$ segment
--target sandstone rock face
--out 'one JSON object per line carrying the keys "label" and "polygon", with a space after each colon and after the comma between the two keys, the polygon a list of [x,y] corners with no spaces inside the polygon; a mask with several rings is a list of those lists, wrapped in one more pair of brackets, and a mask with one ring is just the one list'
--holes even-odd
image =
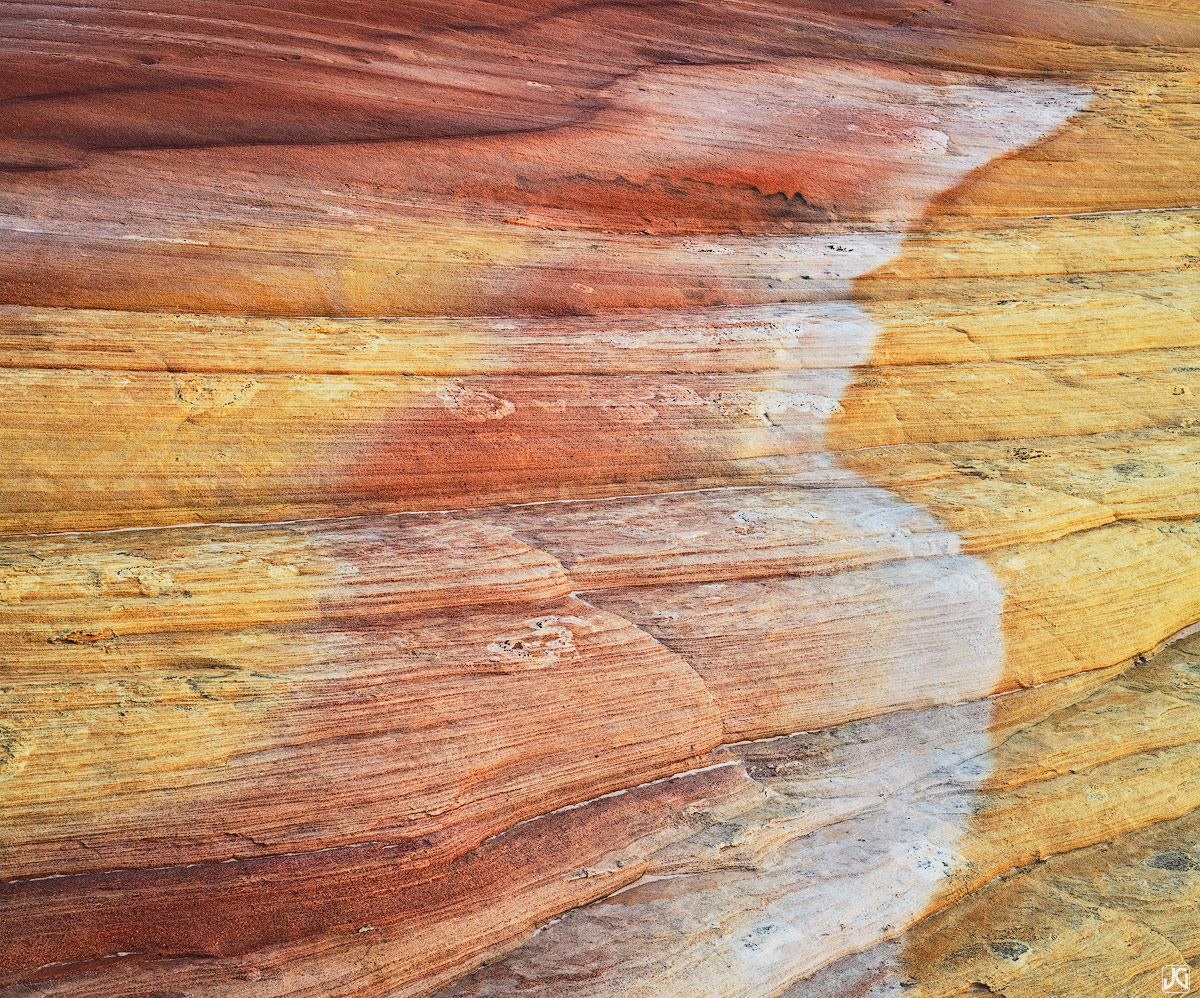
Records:
{"label": "sandstone rock face", "polygon": [[0,376],[7,384],[0,483],[0,994],[86,998],[841,998],[1161,994],[1161,969],[1200,963],[1200,550],[1200,5],[1045,0],[688,2],[208,4],[14,5],[0,30]]}

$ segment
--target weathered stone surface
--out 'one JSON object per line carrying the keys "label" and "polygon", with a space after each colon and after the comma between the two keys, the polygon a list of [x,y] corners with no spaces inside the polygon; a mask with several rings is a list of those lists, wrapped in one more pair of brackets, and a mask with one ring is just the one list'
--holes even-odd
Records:
{"label": "weathered stone surface", "polygon": [[546,3],[194,5],[157,1],[13,9],[0,30],[0,382],[0,891],[0,992],[85,998],[544,996],[723,998],[1153,993],[1161,964],[1197,960],[1198,639],[1162,644],[1200,621],[1200,207],[1200,9],[1193,4],[964,0],[917,8],[890,3]]}

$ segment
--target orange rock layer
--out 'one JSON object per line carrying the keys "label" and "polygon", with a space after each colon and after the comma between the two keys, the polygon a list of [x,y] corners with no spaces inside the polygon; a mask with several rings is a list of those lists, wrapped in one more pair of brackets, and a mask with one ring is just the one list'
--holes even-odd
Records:
{"label": "orange rock layer", "polygon": [[0,993],[85,998],[543,996],[723,998],[962,994],[979,985],[1012,996],[1142,993],[1164,964],[1194,962],[1200,738],[1195,638],[1153,653],[1200,620],[1200,48],[1196,4],[951,0],[925,8],[879,2],[483,4],[194,5],[157,1],[11,8],[0,23],[0,377],[8,387],[0,422]]}

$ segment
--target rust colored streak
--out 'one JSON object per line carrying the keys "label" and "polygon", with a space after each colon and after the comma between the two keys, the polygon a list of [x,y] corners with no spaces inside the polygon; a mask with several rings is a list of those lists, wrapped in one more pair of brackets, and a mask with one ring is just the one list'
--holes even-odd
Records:
{"label": "rust colored streak", "polygon": [[409,931],[485,907],[518,906],[514,933],[558,912],[566,895],[569,905],[587,902],[641,875],[635,864],[600,883],[569,876],[604,856],[681,822],[686,814],[742,790],[747,778],[739,769],[726,767],[630,790],[623,795],[529,821],[449,863],[412,864],[412,847],[368,845],[289,855],[141,871],[119,871],[0,885],[0,901],[6,914],[6,933],[0,944],[0,969],[24,982],[77,973],[77,968],[46,968],[33,975],[28,970],[48,963],[70,964],[114,953],[139,954],[139,960],[202,956],[234,957],[274,944],[327,932],[353,933],[363,926],[398,926]]}

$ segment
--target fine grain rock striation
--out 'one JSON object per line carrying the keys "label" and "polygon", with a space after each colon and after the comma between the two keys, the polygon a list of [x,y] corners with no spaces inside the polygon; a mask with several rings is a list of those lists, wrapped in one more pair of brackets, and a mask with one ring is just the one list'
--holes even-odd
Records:
{"label": "fine grain rock striation", "polygon": [[1156,993],[1161,966],[1200,961],[1195,905],[1200,882],[1200,601],[1200,5],[1049,0],[685,2],[208,5],[11,4],[0,21],[0,381],[0,813],[0,994],[81,998],[769,998]]}

